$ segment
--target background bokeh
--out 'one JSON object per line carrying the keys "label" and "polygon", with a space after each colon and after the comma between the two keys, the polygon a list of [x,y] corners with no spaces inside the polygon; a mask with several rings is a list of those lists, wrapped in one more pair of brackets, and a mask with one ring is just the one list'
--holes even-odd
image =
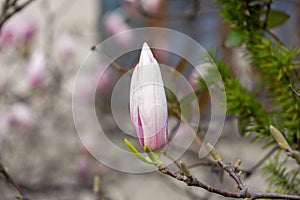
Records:
{"label": "background bokeh", "polygon": [[[93,192],[93,178],[100,175],[100,192],[99,199],[126,200],[169,199],[187,200],[196,199],[223,199],[220,197],[197,188],[188,187],[156,172],[144,174],[133,174],[121,172],[111,169],[92,157],[80,141],[73,121],[72,106],[72,94],[74,81],[81,64],[90,65],[95,69],[103,69],[103,64],[97,57],[86,59],[93,46],[113,35],[133,28],[153,26],[169,28],[184,33],[197,41],[206,49],[215,48],[218,52],[218,56],[231,65],[233,71],[247,89],[252,90],[256,87],[258,78],[256,72],[251,70],[247,61],[242,56],[241,52],[245,51],[244,47],[228,48],[223,43],[229,28],[219,15],[219,10],[214,1],[182,0],[101,0],[64,0],[58,1],[36,0],[23,11],[18,13],[3,26],[0,36],[0,155],[1,161],[13,178],[33,199],[46,200],[65,200],[72,199],[84,200],[95,199]],[[236,160],[243,157],[242,167],[246,169],[251,168],[257,160],[268,153],[262,150],[263,143],[253,143],[239,135],[237,123],[233,116],[228,116],[222,135],[217,145],[225,160]],[[125,137],[114,123],[110,107],[110,97],[114,85],[123,74],[115,68],[110,66],[100,80],[96,93],[96,107],[99,123],[105,124],[106,133],[111,140],[118,142],[120,137]],[[273,6],[290,14],[290,18],[284,25],[274,29],[287,46],[299,46],[299,24],[300,6],[297,0],[275,1]],[[192,169],[193,173],[206,182],[225,189],[233,189],[236,187],[227,176],[223,176],[215,168],[203,167]],[[93,91],[90,84],[96,73],[92,71],[82,83],[75,101],[86,103],[92,103]],[[159,62],[174,67],[180,62],[182,58],[169,52],[156,50],[154,53]],[[18,193],[0,177],[0,200],[12,200]],[[115,61],[125,69],[129,69],[136,65],[139,51],[119,58]],[[246,180],[245,185],[257,190],[264,190],[267,186],[258,172]],[[204,93],[202,97],[203,109],[201,113],[202,127],[207,128],[210,104],[208,95]],[[198,146],[193,143],[183,160],[191,164],[198,162]],[[120,37],[118,43],[123,48],[136,38]],[[164,45],[164,37],[158,37],[154,35],[151,42]],[[192,67],[187,67],[181,72],[188,80],[192,72]],[[189,53],[189,48],[181,41],[174,41],[178,47]],[[107,151],[100,146],[99,151]]]}

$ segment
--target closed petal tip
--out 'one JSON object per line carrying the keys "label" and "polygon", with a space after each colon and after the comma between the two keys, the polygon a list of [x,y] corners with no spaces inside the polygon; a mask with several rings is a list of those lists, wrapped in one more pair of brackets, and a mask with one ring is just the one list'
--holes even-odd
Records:
{"label": "closed petal tip", "polygon": [[153,55],[151,50],[149,46],[146,42],[144,42],[142,48],[141,54],[140,57],[139,64],[143,66],[143,65],[156,64],[157,64],[157,62]]}
{"label": "closed petal tip", "polygon": [[150,49],[149,44],[148,46],[147,42],[144,42],[142,48],[142,50],[146,49]]}

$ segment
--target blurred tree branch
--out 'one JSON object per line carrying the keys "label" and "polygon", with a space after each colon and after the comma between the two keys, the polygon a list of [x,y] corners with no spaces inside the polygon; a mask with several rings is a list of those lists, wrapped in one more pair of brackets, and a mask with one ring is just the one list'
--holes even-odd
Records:
{"label": "blurred tree branch", "polygon": [[0,174],[1,174],[5,177],[6,181],[14,187],[19,193],[22,199],[23,200],[30,200],[29,196],[23,191],[23,190],[14,180],[5,169],[3,165],[2,164],[1,162],[0,164]]}
{"label": "blurred tree branch", "polygon": [[9,20],[12,16],[21,11],[35,0],[28,0],[22,3],[18,4],[19,1],[17,0],[5,0],[2,5],[0,19],[0,30],[7,20]]}

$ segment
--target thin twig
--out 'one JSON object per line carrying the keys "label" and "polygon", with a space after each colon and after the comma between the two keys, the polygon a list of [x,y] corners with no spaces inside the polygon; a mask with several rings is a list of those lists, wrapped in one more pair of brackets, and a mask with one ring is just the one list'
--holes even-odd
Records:
{"label": "thin twig", "polygon": [[5,169],[3,165],[2,164],[1,162],[0,164],[0,173],[4,176],[8,183],[12,185],[19,193],[22,198],[22,200],[30,200],[29,196],[23,191],[23,190],[14,180],[8,173]]}
{"label": "thin twig", "polygon": [[168,102],[168,107],[174,114],[178,119],[182,120],[189,129],[190,131],[193,135],[195,139],[195,140],[199,146],[200,147],[204,146],[203,147],[203,150],[205,154],[208,154],[208,151],[203,144],[202,140],[200,138],[195,131],[191,126],[187,119],[182,115],[181,114],[179,111],[170,104]]}
{"label": "thin twig", "polygon": [[18,0],[13,0],[10,4],[10,6],[15,6]]}
{"label": "thin twig", "polygon": [[284,46],[284,44],[279,37],[270,30],[268,29],[266,29],[265,32],[269,34],[277,43]]}
{"label": "thin twig", "polygon": [[[7,20],[8,20],[14,15],[22,10],[34,1],[36,0],[29,0],[23,3],[24,4],[17,5],[16,2],[14,2],[10,5],[9,6],[9,7],[4,10],[3,11],[2,15],[0,17],[0,31],[2,27]],[[12,10],[10,13],[9,11],[12,6]]]}
{"label": "thin twig", "polygon": [[[9,3],[10,5],[9,1],[11,0],[6,0],[3,2],[2,11],[2,15],[3,15],[7,12],[9,8]],[[2,19],[2,16],[1,17]]]}
{"label": "thin twig", "polygon": [[300,93],[297,92],[295,88],[293,88],[290,84],[289,86],[290,90],[298,97],[300,98]]}
{"label": "thin twig", "polygon": [[98,50],[96,46],[93,46],[91,49],[91,51],[95,51],[100,53],[104,56],[105,56],[106,59],[108,59],[112,66],[121,73],[124,74],[125,74],[129,71],[123,68],[123,67],[114,61],[108,58],[104,53],[100,52],[99,48]]}
{"label": "thin twig", "polygon": [[227,164],[221,160],[220,160],[217,162],[219,166],[223,168],[233,179],[237,184],[239,189],[242,190],[244,189],[244,186],[239,175],[238,176],[236,169],[232,166],[233,165]]}
{"label": "thin twig", "polygon": [[267,4],[266,2],[266,6],[267,8],[265,18],[263,26],[263,29],[266,30],[269,19],[269,15],[271,8],[272,0],[270,0],[270,2],[269,0]]}
{"label": "thin twig", "polygon": [[164,155],[169,159],[180,169],[181,169],[181,167],[179,163],[172,157],[165,152],[163,152],[163,156]]}
{"label": "thin twig", "polygon": [[209,160],[205,160],[207,161],[195,163],[191,165],[186,166],[189,168],[187,169],[191,169],[202,166],[211,167],[217,166],[215,163],[215,162]]}

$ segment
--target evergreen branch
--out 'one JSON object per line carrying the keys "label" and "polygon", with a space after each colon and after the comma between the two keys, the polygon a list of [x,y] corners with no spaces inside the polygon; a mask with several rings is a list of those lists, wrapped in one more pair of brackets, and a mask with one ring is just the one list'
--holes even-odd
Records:
{"label": "evergreen branch", "polygon": [[[292,149],[300,149],[300,139],[300,104],[298,92],[290,86],[291,92],[287,91],[287,85],[299,85],[299,80],[298,61],[295,61],[299,55],[300,49],[289,49],[285,47],[280,39],[274,33],[267,29],[267,25],[272,1],[249,1],[243,0],[239,1],[229,0],[217,0],[221,5],[221,13],[224,18],[231,26],[240,31],[245,38],[244,42],[248,51],[248,54],[251,58],[251,64],[259,71],[263,81],[270,94],[269,102],[274,106],[268,115],[257,115],[256,111],[250,109],[259,109],[259,106],[254,106],[250,104],[257,104],[258,101],[245,101],[247,98],[241,97],[238,92],[242,92],[230,73],[225,72],[229,81],[225,81],[226,92],[228,99],[227,104],[230,112],[237,115],[242,125],[242,130],[248,130],[250,134],[254,132],[260,133],[256,136],[257,141],[263,138],[267,139],[266,146],[275,142],[267,128],[272,123],[282,131],[282,137],[286,139],[290,147],[286,150],[289,156],[295,159],[299,165],[300,153],[297,151],[292,151]],[[298,176],[299,172],[296,170],[287,171],[286,165],[286,160],[281,161],[275,160],[267,165],[266,172],[270,174],[268,180],[271,186],[278,192],[298,194],[300,182]],[[273,38],[267,38],[265,33],[269,34]],[[262,16],[266,17],[262,22]]]}
{"label": "evergreen branch", "polygon": [[265,174],[272,174],[268,176],[267,180],[269,183],[269,189],[274,188],[276,192],[287,193],[292,193],[298,195],[300,195],[299,190],[300,192],[300,176],[299,178],[300,173],[299,169],[295,169],[289,171],[285,165],[286,160],[280,161],[279,158],[279,154],[280,156],[279,152],[269,163],[265,165]]}

